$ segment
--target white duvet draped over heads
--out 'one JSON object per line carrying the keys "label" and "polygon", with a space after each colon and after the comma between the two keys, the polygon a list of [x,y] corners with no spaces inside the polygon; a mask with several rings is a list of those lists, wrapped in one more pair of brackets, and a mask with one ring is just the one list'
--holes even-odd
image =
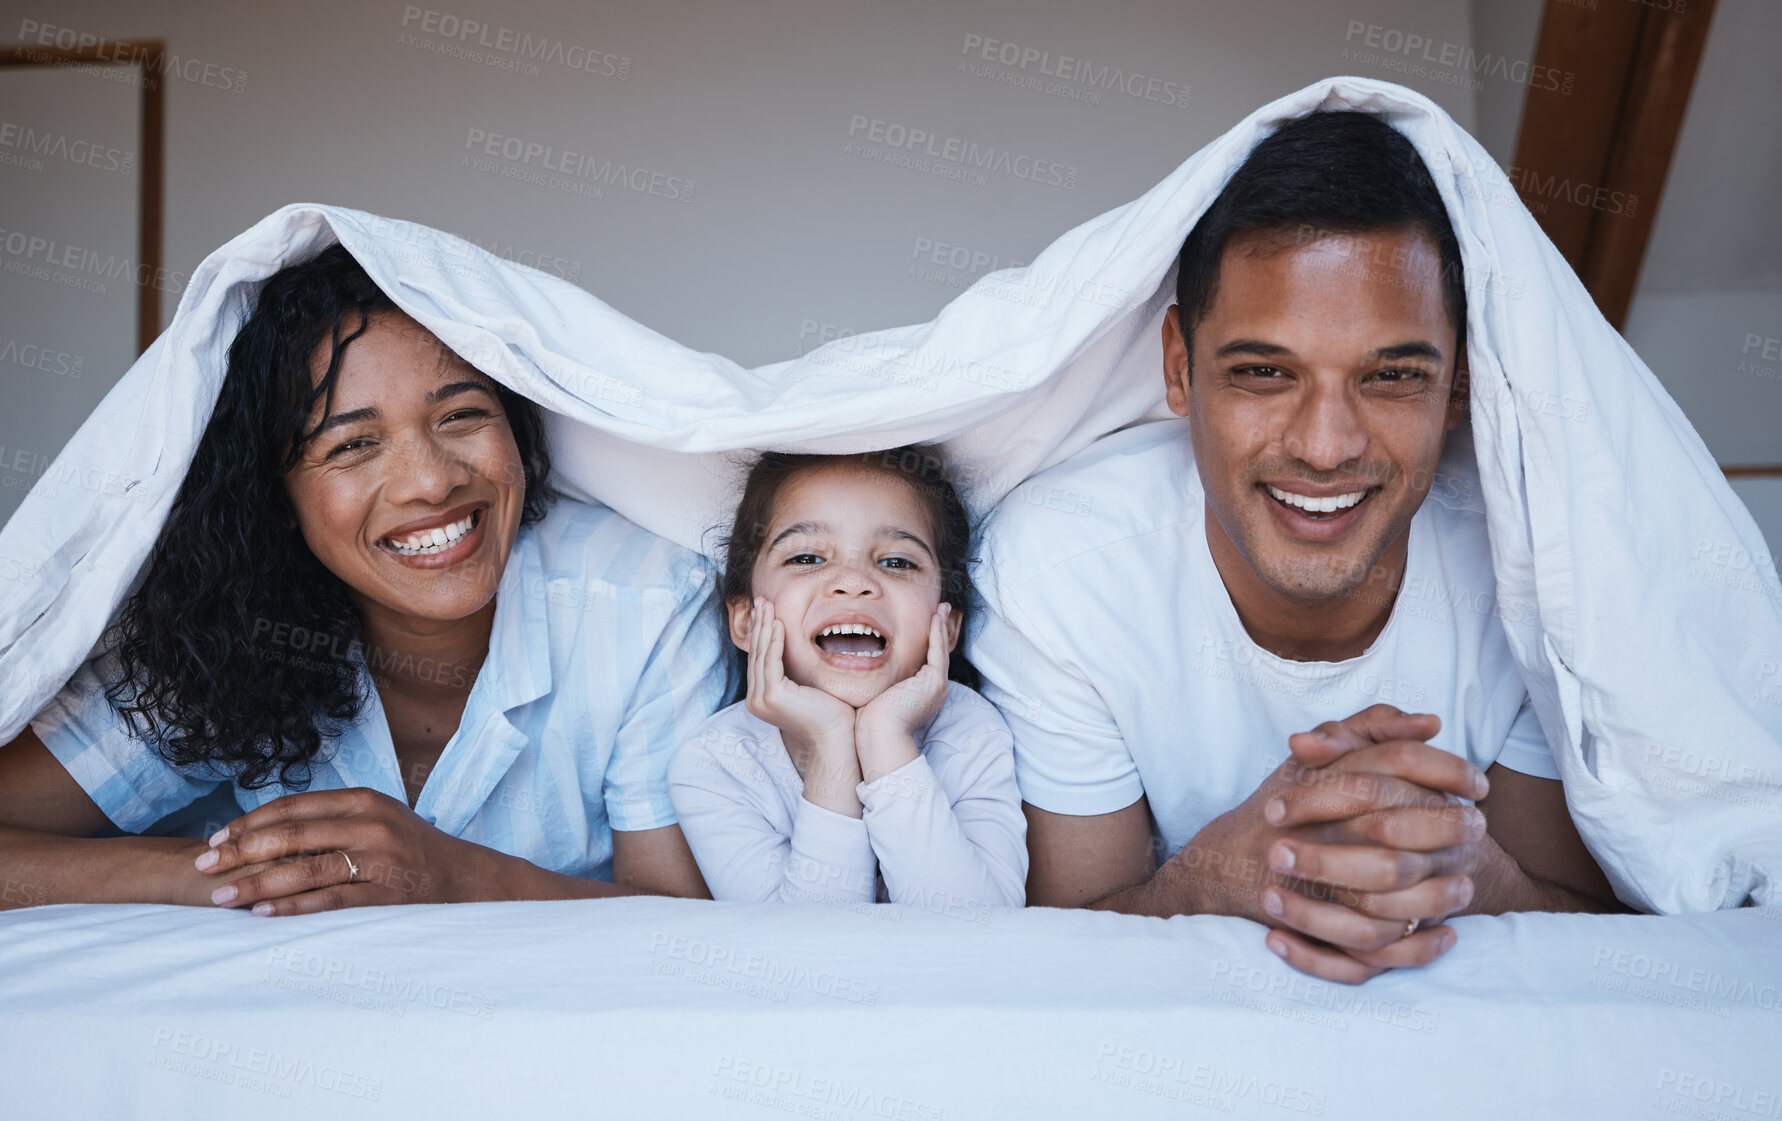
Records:
{"label": "white duvet draped over heads", "polygon": [[735,450],[768,446],[838,453],[943,439],[959,462],[972,506],[981,513],[1027,478],[1120,426],[1162,417],[1158,317],[1171,301],[1174,259],[1186,234],[1252,146],[1283,121],[1321,108],[1380,112],[1414,142],[1437,181],[1457,231],[1467,274],[1473,439],[1498,581],[1497,602],[1471,605],[1500,615],[1561,771],[1577,825],[1625,901],[1665,913],[1782,899],[1782,592],[1759,532],[1672,399],[1608,323],[1482,147],[1425,97],[1385,82],[1335,77],[1265,107],[1190,158],[1147,194],[1065,233],[1025,268],[988,275],[924,324],[838,340],[796,360],[753,369],[684,347],[630,320],[585,291],[430,229],[331,206],[286,206],[214,253],[195,271],[170,328],[102,401],[0,534],[0,570],[11,576],[0,612],[0,741],[12,738],[91,652],[151,549],[215,402],[230,342],[265,277],[339,240],[402,308],[472,363],[550,410],[559,484],[680,543],[710,551],[733,497]]}

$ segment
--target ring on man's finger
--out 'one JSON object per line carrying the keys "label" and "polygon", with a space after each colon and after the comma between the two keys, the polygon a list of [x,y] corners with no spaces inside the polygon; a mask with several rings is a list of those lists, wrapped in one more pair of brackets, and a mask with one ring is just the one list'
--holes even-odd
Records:
{"label": "ring on man's finger", "polygon": [[1404,931],[1400,938],[1402,939],[1411,937],[1417,930],[1420,925],[1420,919],[1415,918],[1408,920]]}

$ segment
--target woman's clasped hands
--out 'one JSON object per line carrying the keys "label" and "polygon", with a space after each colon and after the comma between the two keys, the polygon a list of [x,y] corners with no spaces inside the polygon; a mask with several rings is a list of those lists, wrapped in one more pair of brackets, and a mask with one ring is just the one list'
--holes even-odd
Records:
{"label": "woman's clasped hands", "polygon": [[255,915],[298,915],[355,906],[456,902],[498,898],[482,868],[486,848],[441,832],[400,801],[368,788],[293,793],[241,816],[214,834],[194,862],[196,869],[218,879],[210,901],[221,907],[249,907]]}

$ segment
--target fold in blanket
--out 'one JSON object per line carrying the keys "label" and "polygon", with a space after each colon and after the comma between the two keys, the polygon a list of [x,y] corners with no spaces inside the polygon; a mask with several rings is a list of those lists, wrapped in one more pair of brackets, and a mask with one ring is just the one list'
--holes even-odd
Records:
{"label": "fold in blanket", "polygon": [[331,206],[286,206],[211,255],[196,271],[168,331],[140,358],[78,432],[0,535],[0,560],[15,579],[0,613],[0,742],[13,737],[91,652],[149,553],[215,401],[231,339],[266,276],[339,240],[404,310],[479,368],[550,410],[560,484],[684,545],[711,550],[731,499],[736,450],[769,446],[834,453],[944,440],[962,468],[968,500],[980,514],[1029,476],[1123,425],[1162,418],[1158,319],[1171,301],[1173,261],[1186,234],[1252,146],[1282,121],[1323,108],[1379,112],[1414,142],[1437,181],[1460,240],[1468,284],[1474,466],[1462,463],[1455,478],[1484,501],[1492,543],[1500,617],[1561,771],[1578,828],[1626,902],[1661,913],[1782,901],[1782,589],[1759,532],[1677,406],[1603,316],[1485,151],[1431,101],[1388,82],[1333,77],[1267,106],[1194,155],[1147,194],[1065,233],[1027,267],[985,276],[928,323],[835,341],[797,360],[753,369],[675,344],[575,287],[428,228]]}

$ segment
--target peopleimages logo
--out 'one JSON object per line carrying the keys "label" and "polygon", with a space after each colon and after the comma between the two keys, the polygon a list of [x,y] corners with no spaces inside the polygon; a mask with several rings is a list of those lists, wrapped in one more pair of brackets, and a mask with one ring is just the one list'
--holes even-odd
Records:
{"label": "peopleimages logo", "polygon": [[[1351,18],[1347,23],[1345,58],[1456,84],[1443,75],[1468,78],[1468,88],[1483,88],[1476,78],[1487,77],[1569,96],[1577,79],[1575,73],[1488,52],[1478,52],[1469,46]],[[1379,54],[1355,54],[1359,46],[1375,49]],[[1408,65],[1414,60],[1426,65]],[[1387,66],[1387,59],[1398,64]]]}
{"label": "peopleimages logo", "polygon": [[[486,157],[498,158],[523,170],[536,170],[540,175],[535,181],[546,183],[545,173],[555,172],[589,184],[613,186],[674,201],[689,202],[695,184],[692,179],[668,174],[527,139],[469,127],[464,147],[467,152]],[[486,170],[473,155],[466,155],[460,163]]]}
{"label": "peopleimages logo", "polygon": [[[1231,989],[1293,1002],[1344,1016],[1385,1024],[1424,1034],[1436,1034],[1440,1023],[1440,1012],[1378,996],[1352,986],[1335,984],[1298,974],[1286,974],[1277,969],[1263,969],[1219,961],[1211,971],[1211,980],[1222,982]],[[1343,1031],[1348,1024],[1339,1022],[1333,1025]]]}
{"label": "peopleimages logo", "polygon": [[288,1096],[290,1086],[301,1085],[371,1102],[379,1102],[384,1086],[383,1080],[298,1056],[195,1033],[163,1027],[155,1030],[151,1063],[159,1068],[231,1084],[247,1083],[246,1088]]}
{"label": "peopleimages logo", "polygon": [[106,171],[128,174],[134,171],[137,159],[133,152],[52,132],[44,132],[11,122],[0,122],[0,147],[35,156],[45,156]]}
{"label": "peopleimages logo", "polygon": [[[650,950],[652,955],[716,975],[724,975],[769,986],[781,992],[796,989],[852,1003],[872,1006],[878,1003],[879,986],[820,967],[814,969],[805,964],[772,958],[760,953],[738,951],[695,938],[657,934],[652,939]],[[776,999],[784,1002],[783,994]]]}
{"label": "peopleimages logo", "polygon": [[1592,964],[1593,971],[1618,975],[1645,983],[1661,994],[1667,988],[1700,997],[1771,1012],[1782,1012],[1782,983],[1768,977],[1757,980],[1735,976],[1729,977],[1716,970],[1693,967],[1656,955],[1599,945],[1596,949]]}
{"label": "peopleimages logo", "polygon": [[1169,1053],[1109,1042],[1100,1045],[1093,1081],[1232,1113],[1237,1100],[1247,1100],[1293,1112],[1322,1116],[1327,1106],[1327,1094],[1254,1073],[1224,1068]]}
{"label": "peopleimages logo", "polygon": [[833,1106],[869,1117],[893,1118],[897,1121],[942,1121],[946,1113],[939,1107],[841,1080],[731,1056],[718,1057],[711,1092],[727,1098],[798,1115],[819,1118],[844,1116],[836,1110],[824,1110],[822,1106]]}
{"label": "peopleimages logo", "polygon": [[[629,76],[631,58],[546,36],[536,36],[507,27],[493,26],[474,19],[408,4],[403,10],[402,27],[447,41],[461,48],[470,46],[509,56],[516,61],[555,65],[622,80]],[[475,55],[465,55],[472,61],[486,61]]]}
{"label": "peopleimages logo", "polygon": [[0,340],[0,362],[76,380],[83,376],[86,363],[86,358],[32,343],[21,343],[16,339]]}
{"label": "peopleimages logo", "polygon": [[849,124],[850,150],[855,143],[871,144],[873,148],[863,148],[859,154],[877,157],[881,148],[935,160],[963,169],[999,173],[1045,185],[1075,190],[1079,168],[1015,153],[1008,149],[965,140],[854,113]]}
{"label": "peopleimages logo", "polygon": [[1636,217],[1640,196],[1581,181],[1575,182],[1563,176],[1548,175],[1526,168],[1512,166],[1506,169],[1506,174],[1516,189],[1525,199],[1546,200],[1563,200],[1579,207],[1594,209],[1615,216]]}
{"label": "peopleimages logo", "polygon": [[497,1002],[493,999],[448,985],[395,973],[280,945],[268,950],[267,963],[269,970],[362,992],[486,1020],[494,1018]]}
{"label": "peopleimages logo", "polygon": [[126,256],[107,254],[16,230],[0,229],[0,255],[10,258],[0,267],[7,271],[97,292],[105,291],[104,280],[123,280],[173,293],[179,292],[184,286],[186,274],[161,268],[151,268]]}
{"label": "peopleimages logo", "polygon": [[[961,52],[967,60],[960,63],[959,70],[972,76],[994,79],[1091,103],[1099,103],[1099,97],[1090,91],[1120,92],[1134,98],[1184,108],[1189,102],[1190,86],[1182,83],[1106,65],[1098,66],[1086,60],[1037,48],[969,33],[964,36]],[[986,64],[994,64],[1008,69],[998,70]]]}
{"label": "peopleimages logo", "polygon": [[[75,29],[22,19],[17,38],[26,45],[90,52],[93,60],[69,65],[66,69],[100,76],[110,80],[142,85],[143,75],[111,64],[142,64],[150,75],[150,89],[156,83],[153,76],[170,76],[198,85],[240,93],[246,91],[247,71],[165,51],[150,56],[135,42],[112,40]],[[26,60],[39,61],[44,53],[25,50]]]}

